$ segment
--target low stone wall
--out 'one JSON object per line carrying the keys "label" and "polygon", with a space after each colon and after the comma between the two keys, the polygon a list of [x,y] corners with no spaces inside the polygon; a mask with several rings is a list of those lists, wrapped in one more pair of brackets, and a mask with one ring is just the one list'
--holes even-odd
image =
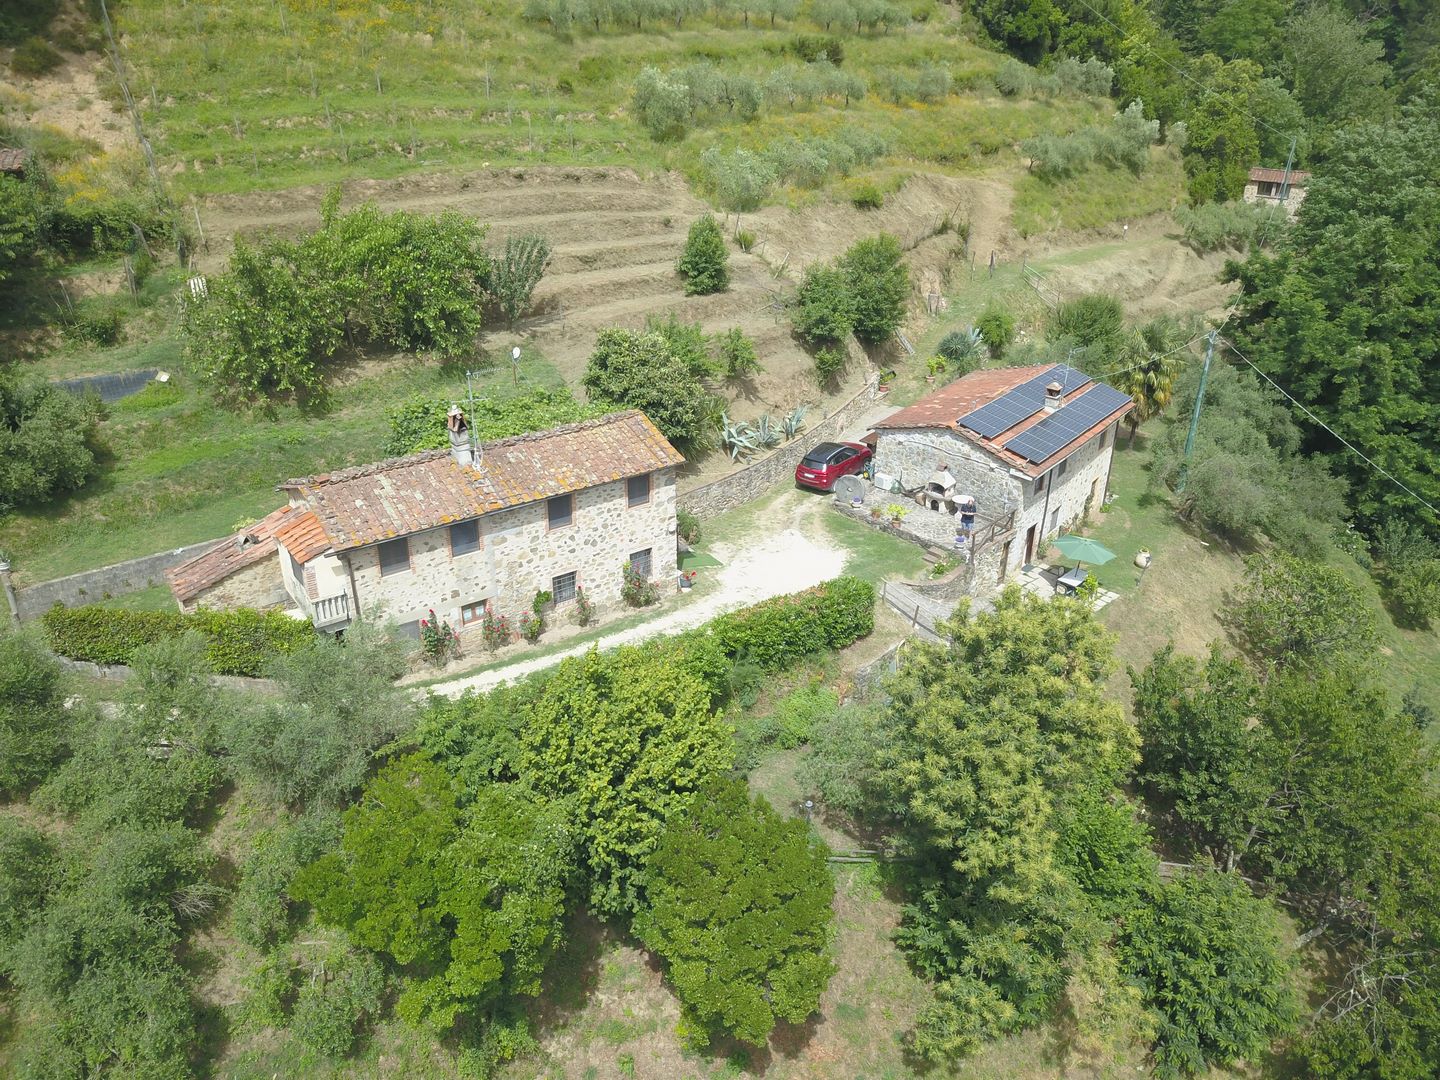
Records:
{"label": "low stone wall", "polygon": [[791,478],[803,455],[819,441],[841,441],[844,433],[878,398],[878,376],[872,375],[863,389],[818,423],[806,427],[800,436],[737,472],[679,495],[677,506],[703,520],[750,502],[781,481]]}
{"label": "low stone wall", "polygon": [[[113,681],[126,681],[134,672],[130,667],[122,665],[103,665],[56,656],[56,660],[65,669],[92,677]],[[210,675],[209,682],[215,687],[238,690],[271,693],[279,693],[279,684],[270,679],[220,675]]]}
{"label": "low stone wall", "polygon": [[207,541],[40,583],[16,592],[19,615],[22,620],[37,618],[58,602],[68,606],[77,606],[139,591],[157,585],[165,584],[164,571],[193,557],[217,543],[216,538]]}

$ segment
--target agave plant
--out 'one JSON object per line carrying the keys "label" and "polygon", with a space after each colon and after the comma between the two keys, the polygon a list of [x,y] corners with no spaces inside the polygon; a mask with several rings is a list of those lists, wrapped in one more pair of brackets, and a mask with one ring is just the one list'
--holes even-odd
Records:
{"label": "agave plant", "polygon": [[728,451],[732,461],[736,461],[743,454],[754,452],[758,447],[755,430],[749,423],[742,421],[737,423],[730,420],[727,413],[722,412],[720,422],[721,444]]}
{"label": "agave plant", "polygon": [[782,437],[781,428],[768,413],[759,418],[753,430],[756,443],[761,447],[770,448],[780,445]]}
{"label": "agave plant", "polygon": [[785,415],[781,423],[784,435],[787,440],[795,438],[802,428],[807,407],[802,403]]}
{"label": "agave plant", "polygon": [[981,332],[977,328],[971,327],[961,331],[954,331],[945,335],[937,347],[937,352],[963,375],[974,367],[984,343]]}

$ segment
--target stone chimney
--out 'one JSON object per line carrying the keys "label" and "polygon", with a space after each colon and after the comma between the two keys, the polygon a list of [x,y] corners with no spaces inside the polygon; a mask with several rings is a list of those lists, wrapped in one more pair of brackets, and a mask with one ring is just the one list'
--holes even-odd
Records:
{"label": "stone chimney", "polygon": [[1044,411],[1053,412],[1061,408],[1064,387],[1060,382],[1056,381],[1047,385],[1045,389]]}
{"label": "stone chimney", "polygon": [[452,405],[447,414],[447,427],[452,458],[462,467],[471,468],[475,466],[475,454],[469,431],[468,423],[462,410],[456,405]]}

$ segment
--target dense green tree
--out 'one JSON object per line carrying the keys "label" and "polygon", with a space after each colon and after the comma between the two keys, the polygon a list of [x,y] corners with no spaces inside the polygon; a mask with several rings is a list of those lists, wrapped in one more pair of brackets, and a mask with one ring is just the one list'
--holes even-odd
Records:
{"label": "dense green tree", "polygon": [[48,777],[67,751],[65,733],[69,725],[61,702],[59,666],[36,635],[0,629],[0,793],[12,797]]}
{"label": "dense green tree", "polygon": [[837,265],[851,298],[852,323],[854,332],[862,342],[877,344],[885,340],[898,329],[904,317],[905,305],[910,293],[910,281],[899,243],[893,236],[882,234],[856,242],[839,258]]}
{"label": "dense green tree", "polygon": [[797,334],[809,344],[819,346],[833,345],[849,335],[854,328],[856,315],[854,298],[841,271],[816,262],[806,269],[792,302],[792,320]]}
{"label": "dense green tree", "polygon": [[47,217],[47,202],[39,185],[4,174],[0,179],[0,284],[34,256],[37,250]]}
{"label": "dense green tree", "polygon": [[222,721],[224,742],[232,754],[239,776],[279,801],[294,804],[340,804],[363,783],[370,768],[370,752],[394,736],[411,730],[417,711],[407,694],[392,681],[405,671],[401,648],[373,629],[361,625],[348,630],[344,643],[320,637],[309,647],[276,659],[269,673],[283,687],[280,698],[246,703],[229,710]]}
{"label": "dense green tree", "polygon": [[685,247],[677,265],[677,270],[685,279],[685,295],[701,295],[724,291],[729,285],[728,251],[718,223],[711,214],[706,214],[693,222],[689,230]]}
{"label": "dense green tree", "polygon": [[[322,206],[322,229],[300,241],[297,260],[305,270],[323,278],[333,291],[347,336],[389,347],[455,356],[470,353],[481,326],[481,305],[492,284],[492,261],[482,245],[487,229],[469,217],[450,210],[434,216],[407,211],[386,212],[369,202],[341,214],[338,187],[330,192]],[[538,250],[520,239],[506,254],[526,255],[511,267],[517,274],[534,272]],[[512,292],[521,281],[512,276],[506,281]]]}
{"label": "dense green tree", "polygon": [[1225,606],[1221,615],[1247,653],[1262,663],[1279,666],[1324,668],[1345,660],[1362,661],[1374,650],[1376,637],[1374,618],[1367,608],[1365,592],[1341,571],[1323,563],[1277,553],[1247,556],[1243,584]]}
{"label": "dense green tree", "polygon": [[560,932],[565,887],[572,865],[570,831],[559,808],[540,805],[523,791],[504,784],[488,786],[462,811],[446,771],[421,755],[410,755],[390,763],[367,785],[359,803],[346,812],[341,847],[300,872],[291,888],[295,896],[311,903],[320,921],[346,929],[357,944],[387,954],[410,975],[396,1007],[408,1021],[447,1032],[461,1014],[480,1017],[514,994],[532,995]]}
{"label": "dense green tree", "polygon": [[97,457],[101,448],[98,426],[104,410],[95,396],[82,397],[38,379],[9,370],[0,370],[0,512],[19,506],[40,504],[82,487],[97,472]]}
{"label": "dense green tree", "polygon": [[1012,587],[1002,594],[994,610],[946,625],[947,645],[911,644],[889,689],[893,744],[886,750],[877,784],[925,860],[900,939],[916,964],[937,982],[937,1000],[917,1022],[916,1051],[934,1059],[972,1051],[982,1040],[1037,1021],[1049,1013],[1065,983],[1067,958],[1094,947],[1100,932],[1075,882],[1056,861],[1055,802],[1082,784],[1112,787],[1129,770],[1136,738],[1115,705],[1100,690],[1113,663],[1111,639],[1082,603],[1040,601]]}
{"label": "dense green tree", "polygon": [[23,937],[30,922],[39,912],[58,879],[56,853],[50,840],[33,826],[10,814],[0,814],[0,978],[9,978],[14,948]]}
{"label": "dense green tree", "polygon": [[662,336],[654,333],[609,328],[599,333],[582,381],[592,400],[605,402],[619,408],[639,408],[667,438],[686,451],[704,448],[711,438],[717,404],[695,373],[675,354]]}
{"label": "dense green tree", "polygon": [[1152,799],[1171,817],[1171,830],[1226,869],[1233,869],[1274,813],[1269,801],[1274,789],[1270,779],[1258,766],[1257,747],[1268,739],[1267,731],[1252,727],[1260,692],[1259,683],[1243,662],[1226,656],[1215,645],[1203,666],[1166,646],[1141,673],[1131,671],[1136,715],[1142,743],[1142,763],[1136,776]]}
{"label": "dense green tree", "polygon": [[1184,154],[1191,204],[1238,199],[1241,195],[1250,170],[1260,158],[1260,140],[1251,112],[1250,101],[1261,76],[1260,68],[1250,60],[1239,60],[1223,63],[1211,54],[1194,63],[1195,79],[1204,87],[1185,114],[1187,133]]}
{"label": "dense green tree", "polygon": [[710,341],[704,333],[700,322],[684,322],[671,310],[662,318],[655,315],[647,315],[645,329],[647,333],[656,334],[664,340],[669,350],[686,368],[697,379],[705,380],[722,374],[720,363],[712,354]]}
{"label": "dense green tree", "polygon": [[192,1076],[190,1056],[196,1038],[194,1009],[183,973],[174,956],[181,930],[176,911],[199,915],[210,909],[215,891],[202,883],[211,859],[194,833],[174,823],[109,829],[90,834],[88,843],[74,852],[63,882],[13,951],[13,975],[27,1020],[17,1041],[18,1073],[24,1078],[118,1075],[174,1080]]}
{"label": "dense green tree", "polygon": [[1390,74],[1383,61],[1384,43],[1368,36],[1367,27],[1332,4],[1313,2],[1298,7],[1285,26],[1280,67],[1307,117],[1329,124],[1356,119],[1380,119],[1389,103],[1383,88]]}
{"label": "dense green tree", "polygon": [[1211,8],[1196,26],[1197,45],[1200,49],[1217,54],[1225,60],[1249,59],[1269,70],[1280,50],[1280,26],[1287,14],[1288,4],[1283,0],[1221,0],[1207,6]]}
{"label": "dense green tree", "polygon": [[1049,329],[1052,336],[1069,338],[1083,348],[1097,350],[1108,359],[1116,357],[1125,325],[1124,309],[1119,299],[1111,294],[1091,293],[1061,302],[1050,317]]}
{"label": "dense green tree", "polygon": [[835,968],[829,952],[834,883],[822,847],[803,820],[783,819],[762,799],[752,802],[743,781],[727,780],[708,785],[693,804],[668,824],[646,866],[645,885],[649,905],[636,916],[635,933],[666,961],[667,973],[688,1016],[701,1032],[726,1034],[763,1047],[778,1020],[799,1024],[818,1008],[820,996]]}
{"label": "dense green tree", "polygon": [[[1322,423],[1431,504],[1440,504],[1440,370],[1432,359],[1440,350],[1440,267],[1433,255],[1440,242],[1440,191],[1432,180],[1440,171],[1440,91],[1407,105],[1398,122],[1358,125],[1339,134],[1321,177],[1312,186],[1300,215],[1274,255],[1256,252],[1236,271],[1242,289],[1234,338],[1240,350],[1306,405]],[[1333,454],[1334,467],[1352,481],[1359,519],[1372,525],[1389,516],[1400,516],[1433,529],[1440,525],[1432,513],[1374,467],[1344,449],[1330,433],[1307,418],[1296,417],[1309,433],[1309,448]]]}
{"label": "dense green tree", "polygon": [[730,768],[733,750],[729,734],[710,711],[711,693],[705,684],[687,669],[683,655],[648,656],[639,650],[625,649],[603,656],[595,652],[566,661],[557,669],[530,710],[522,738],[522,772],[546,799],[576,799],[571,809],[589,878],[590,904],[605,915],[638,911],[642,906],[641,873],[669,817],[689,806],[704,783]]}
{"label": "dense green tree", "polygon": [[1295,1025],[1300,1007],[1291,977],[1292,963],[1283,943],[1274,903],[1252,897],[1248,886],[1236,876],[1212,871],[1176,877],[1159,889],[1152,904],[1138,908],[1129,919],[1120,949],[1124,968],[1144,986],[1146,1000],[1161,1017],[1154,1056],[1158,1077],[1187,1077],[1255,1054]]}

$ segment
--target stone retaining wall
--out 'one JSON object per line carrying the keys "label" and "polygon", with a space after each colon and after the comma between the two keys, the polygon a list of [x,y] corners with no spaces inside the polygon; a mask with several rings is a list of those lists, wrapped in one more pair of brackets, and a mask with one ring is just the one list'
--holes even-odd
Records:
{"label": "stone retaining wall", "polygon": [[203,542],[40,583],[17,591],[17,605],[21,620],[38,618],[57,602],[70,606],[83,605],[165,584],[164,571],[201,553],[217,543],[217,538]]}
{"label": "stone retaining wall", "polygon": [[678,506],[702,519],[710,518],[753,500],[778,483],[793,477],[795,470],[804,454],[819,441],[843,441],[843,435],[878,398],[878,376],[872,375],[862,390],[818,423],[806,427],[800,436],[737,472],[679,495]]}
{"label": "stone retaining wall", "polygon": [[[103,665],[56,656],[57,662],[65,669],[92,677],[114,681],[126,681],[134,672],[130,667],[122,665]],[[220,675],[210,675],[209,680],[212,685],[220,688],[271,693],[279,693],[279,684],[270,679]]]}

